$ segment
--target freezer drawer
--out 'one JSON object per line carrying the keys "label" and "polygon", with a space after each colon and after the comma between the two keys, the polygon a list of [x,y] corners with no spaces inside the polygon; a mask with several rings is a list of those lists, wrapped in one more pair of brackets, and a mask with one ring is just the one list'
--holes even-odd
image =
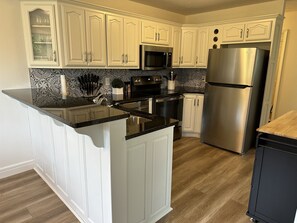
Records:
{"label": "freezer drawer", "polygon": [[248,121],[248,110],[251,96],[252,88],[248,87],[243,88],[215,86],[207,84],[206,86],[205,99],[204,103],[202,124],[201,141],[205,143],[229,150],[239,153],[244,153],[245,139],[250,136],[246,132]]}

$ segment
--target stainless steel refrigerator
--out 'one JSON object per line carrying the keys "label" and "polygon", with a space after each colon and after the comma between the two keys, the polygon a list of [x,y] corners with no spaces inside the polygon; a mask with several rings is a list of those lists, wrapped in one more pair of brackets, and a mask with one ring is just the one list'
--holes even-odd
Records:
{"label": "stainless steel refrigerator", "polygon": [[206,85],[203,111],[201,137],[201,142],[238,153],[243,154],[252,146],[256,135],[256,128],[258,127],[260,118],[267,68],[269,51],[253,48],[222,48],[220,49],[213,49],[209,51],[208,68],[206,78]]}

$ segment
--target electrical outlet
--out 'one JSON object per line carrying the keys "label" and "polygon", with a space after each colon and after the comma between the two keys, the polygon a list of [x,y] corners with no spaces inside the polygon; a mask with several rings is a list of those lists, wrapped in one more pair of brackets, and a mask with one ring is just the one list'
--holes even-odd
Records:
{"label": "electrical outlet", "polygon": [[104,80],[104,84],[105,86],[109,86],[110,84],[110,78],[109,77],[105,77]]}
{"label": "electrical outlet", "polygon": [[201,80],[205,82],[205,76],[202,76]]}

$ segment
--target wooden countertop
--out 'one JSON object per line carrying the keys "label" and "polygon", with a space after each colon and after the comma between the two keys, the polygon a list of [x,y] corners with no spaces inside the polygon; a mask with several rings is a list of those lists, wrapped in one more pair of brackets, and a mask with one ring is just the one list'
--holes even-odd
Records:
{"label": "wooden countertop", "polygon": [[257,129],[258,132],[266,133],[275,135],[289,138],[293,139],[297,139],[297,111],[293,110],[272,121],[269,123]]}

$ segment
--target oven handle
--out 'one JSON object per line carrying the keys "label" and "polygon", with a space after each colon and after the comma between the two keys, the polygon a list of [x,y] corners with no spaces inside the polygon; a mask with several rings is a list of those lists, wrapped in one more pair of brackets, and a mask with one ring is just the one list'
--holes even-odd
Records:
{"label": "oven handle", "polygon": [[169,101],[180,100],[184,98],[184,96],[182,95],[178,95],[180,96],[173,96],[169,97],[171,96],[167,97],[159,98],[155,100],[157,102],[155,103],[160,103]]}

